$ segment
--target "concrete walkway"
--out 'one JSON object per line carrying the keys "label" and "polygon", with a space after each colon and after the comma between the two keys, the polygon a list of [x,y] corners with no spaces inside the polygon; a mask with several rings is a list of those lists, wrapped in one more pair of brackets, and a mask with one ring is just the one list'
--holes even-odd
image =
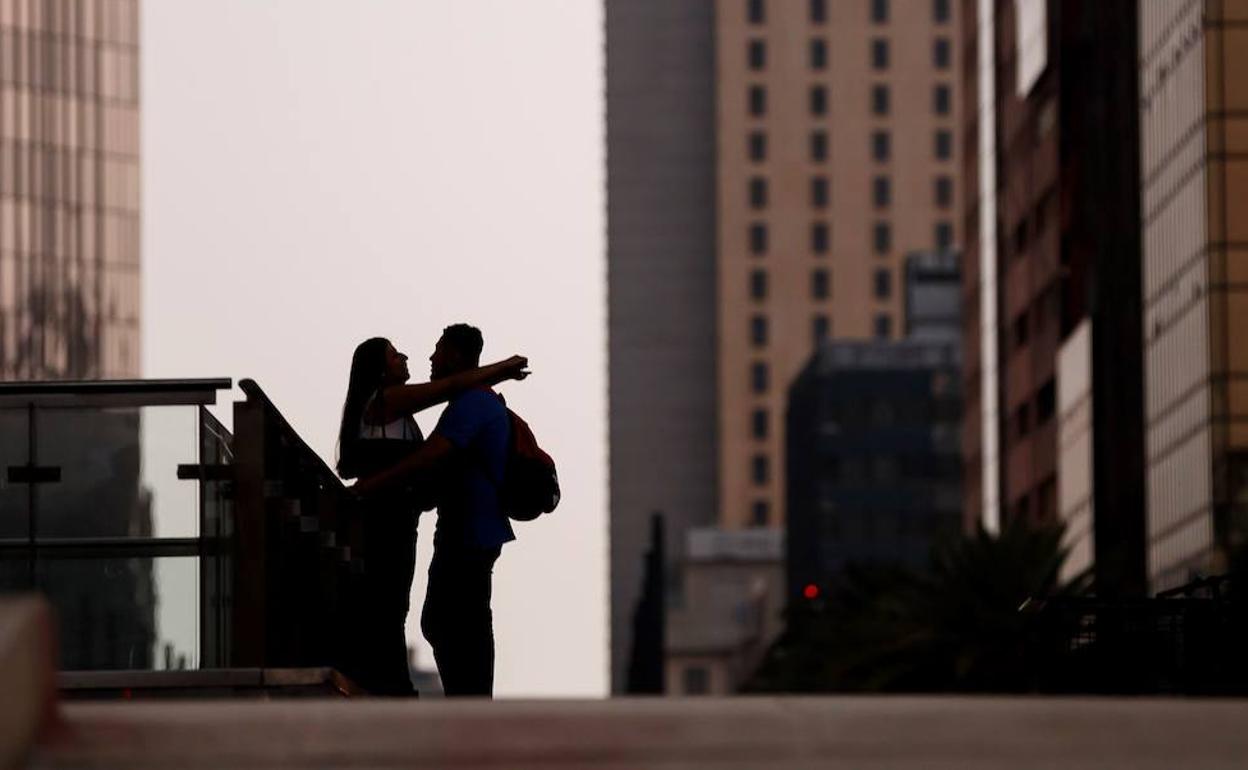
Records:
{"label": "concrete walkway", "polygon": [[1248,701],[836,697],[830,698],[749,698],[725,699],[626,699],[606,701],[405,702],[376,700],[226,701],[62,704],[60,722],[27,757],[32,767],[401,767],[452,768],[722,768],[743,769],[834,768],[1235,768],[1248,766]]}

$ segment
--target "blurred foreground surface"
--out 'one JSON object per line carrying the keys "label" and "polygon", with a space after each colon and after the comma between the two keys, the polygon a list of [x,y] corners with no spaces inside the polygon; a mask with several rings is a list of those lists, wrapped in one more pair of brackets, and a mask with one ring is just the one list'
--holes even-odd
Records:
{"label": "blurred foreground surface", "polygon": [[1031,767],[1102,768],[1242,767],[1248,752],[1248,701],[1215,700],[880,697],[758,698],[721,699],[625,699],[605,701],[420,702],[375,700],[247,701],[63,704],[60,721],[27,757],[31,767],[389,767],[490,768],[569,767],[616,768],[1027,768]]}

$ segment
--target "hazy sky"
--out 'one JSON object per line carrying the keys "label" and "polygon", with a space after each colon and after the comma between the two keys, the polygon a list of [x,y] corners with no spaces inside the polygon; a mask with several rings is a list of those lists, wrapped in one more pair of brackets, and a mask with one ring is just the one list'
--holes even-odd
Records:
{"label": "hazy sky", "polygon": [[[497,691],[501,695],[604,695],[607,688],[604,191],[601,9],[598,0],[150,0],[142,5],[144,376],[152,377],[224,376],[256,379],[312,447],[331,463],[353,345],[370,335],[386,335],[411,356],[413,377],[427,378],[427,357],[443,325],[466,320],[482,327],[490,361],[517,352],[530,356],[534,377],[504,390],[559,463],[564,500],[554,515],[518,528],[518,540],[505,548],[495,573]],[[435,519],[425,515],[408,641],[419,640],[422,662],[433,665],[417,625]],[[419,417],[427,432],[437,420],[435,411]],[[229,421],[228,402],[215,411]]]}

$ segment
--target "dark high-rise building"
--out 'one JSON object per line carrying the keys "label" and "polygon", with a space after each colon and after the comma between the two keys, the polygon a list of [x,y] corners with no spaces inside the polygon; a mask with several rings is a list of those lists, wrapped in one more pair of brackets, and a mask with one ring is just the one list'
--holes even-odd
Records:
{"label": "dark high-rise building", "polygon": [[681,549],[687,528],[712,524],[716,517],[715,142],[713,4],[699,0],[633,0],[606,4],[609,394],[611,650],[611,688],[617,693],[626,691],[629,658],[634,654],[633,621],[642,597],[652,514],[660,514],[670,563]]}
{"label": "dark high-rise building", "polygon": [[962,500],[959,431],[961,417],[959,283],[956,257],[949,254],[914,255],[905,263],[908,336],[901,340],[831,342],[817,352],[789,391],[786,437],[788,464],[787,600],[794,601],[808,589],[825,587],[852,564],[889,564],[921,569],[927,566],[932,546],[939,537],[955,537],[960,529]]}
{"label": "dark high-rise building", "polygon": [[1089,565],[1095,562],[1098,588],[1102,593],[1141,593],[1144,589],[1144,478],[1140,260],[1138,48],[1135,35],[1136,0],[963,0],[967,62],[964,92],[974,109],[966,109],[964,175],[968,182],[964,279],[967,301],[965,391],[966,525],[995,529],[1003,520],[1022,519],[1039,524],[1065,522],[1069,547]]}
{"label": "dark high-rise building", "polygon": [[0,379],[75,379],[132,377],[138,375],[140,359],[139,202],[139,10],[137,0],[0,0]]}

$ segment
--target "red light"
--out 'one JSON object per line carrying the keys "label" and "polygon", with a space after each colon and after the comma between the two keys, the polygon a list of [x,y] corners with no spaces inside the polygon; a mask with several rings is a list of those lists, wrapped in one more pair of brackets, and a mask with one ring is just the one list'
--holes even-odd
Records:
{"label": "red light", "polygon": [[803,590],[804,597],[809,600],[813,600],[819,596],[819,588],[814,584],[807,584]]}

